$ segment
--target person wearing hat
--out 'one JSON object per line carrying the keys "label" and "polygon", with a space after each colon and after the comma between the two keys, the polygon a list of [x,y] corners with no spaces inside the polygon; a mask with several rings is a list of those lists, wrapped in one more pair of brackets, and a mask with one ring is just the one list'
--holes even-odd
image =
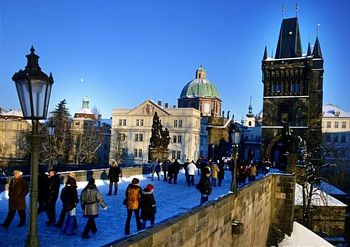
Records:
{"label": "person wearing hat", "polygon": [[26,207],[25,202],[25,198],[29,191],[29,187],[27,181],[21,176],[23,175],[22,171],[18,170],[14,170],[13,175],[13,177],[10,182],[9,187],[8,195],[9,195],[9,210],[6,218],[3,224],[1,224],[4,228],[8,228],[11,222],[15,215],[17,209],[20,218],[20,222],[17,227],[20,227],[25,226],[26,214],[25,209]]}
{"label": "person wearing hat", "polygon": [[141,211],[142,227],[143,229],[146,228],[146,224],[149,219],[150,222],[152,227],[154,224],[155,220],[156,208],[156,204],[153,193],[154,189],[154,187],[152,184],[148,184],[144,190],[142,191],[141,200]]}
{"label": "person wearing hat", "polygon": [[89,232],[91,231],[93,234],[97,232],[97,228],[96,225],[95,220],[98,216],[98,207],[100,204],[103,209],[103,210],[107,210],[107,206],[103,199],[102,195],[97,188],[95,184],[95,180],[94,178],[90,178],[87,185],[83,190],[81,193],[81,195],[80,199],[84,217],[89,219],[88,220],[82,234],[82,238],[90,238]]}
{"label": "person wearing hat", "polygon": [[129,184],[126,190],[125,195],[126,196],[125,201],[126,206],[127,210],[127,219],[125,225],[125,235],[129,235],[130,233],[130,223],[132,215],[133,211],[134,212],[136,220],[137,229],[138,231],[142,229],[142,225],[140,219],[139,213],[141,194],[141,188],[139,185],[139,179],[135,178],[133,178],[131,184]]}
{"label": "person wearing hat", "polygon": [[58,175],[56,174],[56,170],[52,169],[49,170],[48,181],[47,196],[46,207],[46,211],[48,218],[46,225],[51,226],[49,225],[54,225],[56,222],[56,202],[59,194],[60,184],[60,179]]}
{"label": "person wearing hat", "polygon": [[208,201],[208,198],[211,193],[212,189],[212,186],[209,179],[210,175],[210,170],[208,169],[204,169],[203,172],[202,176],[199,182],[196,187],[200,192],[201,194],[201,199],[200,204],[202,204]]}

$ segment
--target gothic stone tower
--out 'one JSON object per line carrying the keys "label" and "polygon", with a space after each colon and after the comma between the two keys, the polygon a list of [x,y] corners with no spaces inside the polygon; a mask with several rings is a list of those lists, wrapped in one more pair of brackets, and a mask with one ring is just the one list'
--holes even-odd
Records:
{"label": "gothic stone tower", "polygon": [[322,98],[323,100],[323,60],[318,35],[312,52],[309,42],[306,56],[302,54],[301,40],[297,16],[294,18],[284,19],[282,23],[276,51],[275,58],[271,58],[267,56],[267,49],[265,46],[264,56],[262,62],[262,80],[264,85],[263,96],[263,115],[262,128],[263,154],[265,159],[269,159],[284,168],[287,162],[286,153],[287,148],[282,139],[283,122],[288,125],[295,136],[300,136],[307,141],[308,147],[311,148],[321,144]]}

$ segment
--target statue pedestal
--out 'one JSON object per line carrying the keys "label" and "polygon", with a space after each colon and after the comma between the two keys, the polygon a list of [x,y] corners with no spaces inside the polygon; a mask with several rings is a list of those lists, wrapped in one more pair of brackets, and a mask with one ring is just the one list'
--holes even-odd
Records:
{"label": "statue pedestal", "polygon": [[150,148],[149,153],[149,160],[152,161],[156,159],[160,159],[158,160],[161,161],[161,162],[167,159],[169,159],[169,151],[168,149],[164,150],[159,148]]}

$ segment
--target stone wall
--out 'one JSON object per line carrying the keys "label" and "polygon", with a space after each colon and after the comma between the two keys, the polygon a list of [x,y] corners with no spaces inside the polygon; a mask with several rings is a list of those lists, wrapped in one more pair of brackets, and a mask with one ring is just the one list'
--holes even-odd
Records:
{"label": "stone wall", "polygon": [[[329,237],[333,237],[344,236],[345,232],[345,220],[346,206],[319,206],[315,208],[312,214],[312,221],[311,230],[320,235],[324,235]],[[295,212],[294,217],[297,222],[302,223],[302,210],[303,212],[302,206],[295,205]]]}
{"label": "stone wall", "polygon": [[249,186],[239,191],[238,195],[230,194],[204,205],[196,207],[188,212],[162,222],[153,227],[133,236],[121,239],[117,241],[106,245],[116,247],[126,246],[135,247],[149,247],[153,246],[158,247],[165,246],[170,247],[187,246],[185,247],[196,246],[202,247],[207,246],[264,246],[277,243],[281,235],[290,234],[292,230],[292,217],[294,208],[294,176],[290,175],[284,175],[270,174],[270,175],[249,185]]}

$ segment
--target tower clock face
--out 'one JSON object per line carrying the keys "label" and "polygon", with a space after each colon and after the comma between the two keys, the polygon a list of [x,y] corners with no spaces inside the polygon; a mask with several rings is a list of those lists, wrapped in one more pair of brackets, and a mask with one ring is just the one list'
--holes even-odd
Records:
{"label": "tower clock face", "polygon": [[209,113],[210,111],[210,104],[208,103],[204,103],[203,112],[205,113]]}

